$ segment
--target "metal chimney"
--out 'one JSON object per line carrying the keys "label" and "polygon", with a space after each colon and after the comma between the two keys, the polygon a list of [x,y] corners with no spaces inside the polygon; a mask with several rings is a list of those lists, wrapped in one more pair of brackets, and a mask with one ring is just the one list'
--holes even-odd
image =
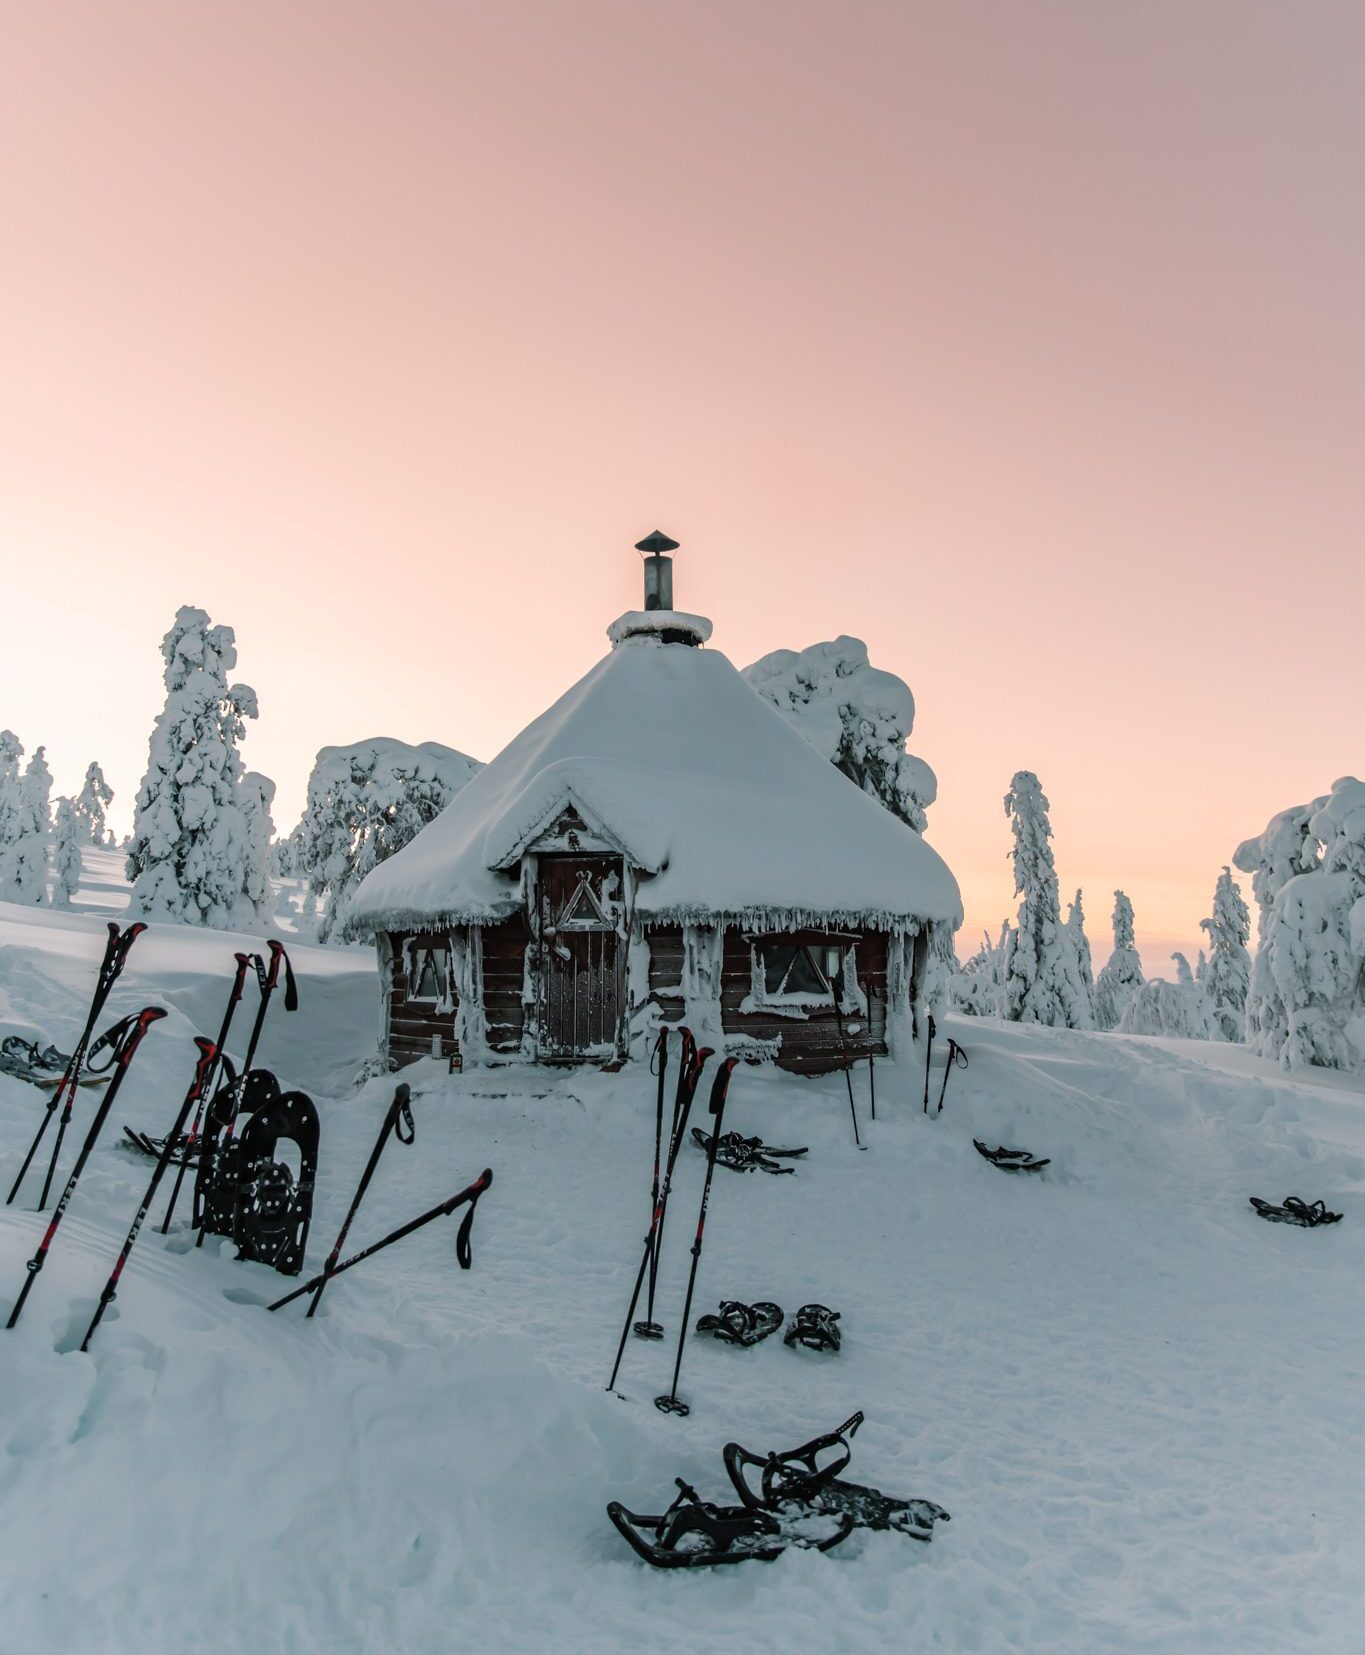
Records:
{"label": "metal chimney", "polygon": [[672,558],[669,554],[678,548],[678,543],[657,530],[635,545],[644,556],[644,611],[673,611],[672,570]]}

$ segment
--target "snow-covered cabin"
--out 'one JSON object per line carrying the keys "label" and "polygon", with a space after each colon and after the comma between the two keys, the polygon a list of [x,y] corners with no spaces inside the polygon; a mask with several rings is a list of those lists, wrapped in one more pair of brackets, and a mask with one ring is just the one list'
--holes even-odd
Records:
{"label": "snow-covered cabin", "polygon": [[842,775],[708,643],[711,622],[672,608],[671,539],[656,533],[645,540],[646,606],[611,623],[609,654],[483,768],[409,844],[370,873],[356,894],[351,921],[376,932],[383,976],[383,1048],[396,1065],[435,1053],[470,1064],[519,1058],[555,1063],[623,1059],[654,1016],[689,1024],[704,1042],[811,1073],[886,1050],[899,1029],[910,1030],[923,999],[934,928],[954,929],[962,917],[957,881],[925,839]]}

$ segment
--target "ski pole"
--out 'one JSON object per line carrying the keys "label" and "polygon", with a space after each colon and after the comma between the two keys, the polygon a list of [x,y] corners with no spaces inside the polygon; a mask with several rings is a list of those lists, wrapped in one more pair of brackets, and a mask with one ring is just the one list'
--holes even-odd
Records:
{"label": "ski pole", "polygon": [[[613,1391],[643,1282],[652,1260],[658,1258],[659,1244],[675,1166],[693,1099],[704,1065],[712,1054],[709,1048],[696,1049],[690,1030],[682,1028],[682,1046],[673,1122],[658,1200],[652,1213],[650,1227],[644,1241],[644,1250],[625,1319],[607,1389]],[[650,1339],[662,1339],[663,1328],[652,1320],[632,1324],[637,1336]]]}
{"label": "ski pole", "polygon": [[[873,1053],[869,1051],[869,1058],[870,1115],[872,1120],[876,1121],[875,1072],[875,1058]],[[869,1035],[871,1032],[869,1014]]]}
{"label": "ski pole", "polygon": [[307,1318],[313,1318],[326,1285],[333,1275],[350,1227],[391,1133],[401,1144],[410,1145],[415,1141],[415,1127],[410,1106],[410,1086],[405,1082],[398,1085],[334,1245],[323,1267],[322,1278],[306,1311]]}
{"label": "ski pole", "polygon": [[927,1038],[925,1068],[924,1101],[924,1114],[929,1114],[929,1108],[930,1065],[933,1041],[936,1034],[936,1025],[934,1017],[931,1012],[927,1014]]}
{"label": "ski pole", "polygon": [[236,969],[228,1003],[215,1045],[215,1058],[199,1094],[192,1124],[183,1151],[161,1229],[163,1235],[167,1234],[193,1149],[198,1140],[203,1114],[204,1103],[211,1089],[213,1070],[217,1065],[217,1055],[224,1051],[229,1030],[235,1009],[242,997],[245,975],[253,957],[243,953],[235,953]]}
{"label": "ski pole", "polygon": [[683,1416],[690,1412],[690,1405],[680,1400],[677,1395],[682,1357],[690,1320],[690,1311],[703,1240],[710,1193],[730,1076],[739,1059],[731,1056],[722,1062],[714,1078],[708,1110],[714,1118],[711,1145],[708,1155],[697,1228],[691,1252],[692,1259],[681,1321],[678,1347],[670,1394],[655,1397],[655,1406],[662,1412]]}
{"label": "ski pole", "polygon": [[[69,1120],[90,1037],[133,942],[146,927],[140,923],[131,926],[122,934],[116,922],[108,923],[108,940],[85,1026],[58,1085],[47,1103],[44,1115],[7,1198],[7,1205],[13,1203],[55,1110],[61,1103],[65,1104],[63,1121],[59,1128],[59,1138]],[[45,1203],[47,1190],[46,1184],[40,1207]]]}
{"label": "ski pole", "polygon": [[950,1036],[948,1044],[948,1054],[936,1113],[942,1113],[947,1082],[953,1067],[964,1069],[968,1067],[968,1058],[965,1050]]}
{"label": "ski pole", "polygon": [[200,1053],[191,1083],[182,1102],[170,1134],[166,1139],[135,1217],[102,1293],[79,1349],[85,1351],[108,1306],[116,1296],[120,1278],[169,1162],[173,1147],[192,1106],[203,1101],[216,1060],[218,1048],[204,1037],[196,1036],[195,1043]]}
{"label": "ski pole", "polygon": [[[856,1146],[862,1150],[857,1120],[851,1077],[851,1063],[846,1050],[843,1021],[837,984],[830,981],[831,998],[838,1034],[839,1046],[845,1077]],[[818,976],[824,976],[810,949],[806,948],[806,957]]]}
{"label": "ski pole", "polygon": [[[664,1104],[667,1064],[668,1026],[661,1025],[651,1064],[657,1064],[656,1114],[653,1169],[650,1206],[652,1214],[658,1207],[661,1169]],[[658,1264],[657,1252],[651,1249],[648,1283],[646,1323],[654,1324],[654,1303]]]}
{"label": "ski pole", "polygon": [[[241,1100],[252,1066],[270,1001],[277,986],[281,963],[286,976],[285,1011],[292,1012],[298,1008],[298,993],[292,966],[282,945],[277,939],[268,939],[270,962],[268,968],[258,956],[253,956],[261,997],[242,1067],[228,1103],[228,1111],[221,1134],[215,1134],[212,1141],[206,1131],[200,1154],[200,1164],[196,1178],[196,1189],[207,1188],[211,1180],[219,1135],[228,1141],[233,1137]],[[201,1212],[196,1247],[202,1247],[206,1231]]]}
{"label": "ski pole", "polygon": [[[492,1169],[485,1169],[473,1184],[335,1266],[330,1275],[334,1277],[441,1216],[448,1215],[467,1202],[471,1209],[461,1224],[456,1243],[457,1259],[461,1269],[468,1270],[472,1264],[471,1232],[475,1208],[480,1197],[491,1184],[493,1177]],[[329,1278],[323,1272],[266,1307],[273,1312],[300,1296],[315,1289]]]}
{"label": "ski pole", "polygon": [[108,1043],[112,1050],[113,1077],[101,1101],[63,1192],[56,1205],[51,1220],[34,1256],[26,1264],[27,1275],[6,1325],[11,1329],[16,1325],[34,1281],[46,1262],[46,1258],[89,1156],[93,1149],[127,1071],[145,1033],[153,1022],[168,1015],[162,1008],[150,1007],[123,1020],[108,1031],[92,1050],[91,1056]]}

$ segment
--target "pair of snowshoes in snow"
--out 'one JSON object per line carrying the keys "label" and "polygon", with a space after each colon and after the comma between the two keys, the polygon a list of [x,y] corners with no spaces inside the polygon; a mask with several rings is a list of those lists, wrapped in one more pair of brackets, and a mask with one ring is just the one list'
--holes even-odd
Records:
{"label": "pair of snowshoes in snow", "polygon": [[[792,1167],[781,1165],[779,1160],[796,1158],[808,1154],[808,1146],[796,1148],[781,1148],[765,1145],[760,1137],[744,1137],[736,1132],[728,1132],[715,1139],[715,1158],[717,1164],[738,1172],[760,1170],[774,1175],[791,1174],[796,1170]],[[713,1137],[698,1126],[691,1130],[693,1139],[704,1152],[711,1153]]]}
{"label": "pair of snowshoes in snow", "polygon": [[1282,1205],[1276,1205],[1255,1197],[1249,1197],[1250,1203],[1261,1217],[1271,1222],[1286,1223],[1304,1227],[1314,1227],[1339,1222],[1343,1215],[1329,1211],[1321,1199],[1310,1204],[1295,1196],[1288,1196]]}
{"label": "pair of snowshoes in snow", "polygon": [[[698,1334],[709,1334],[720,1341],[748,1348],[767,1338],[781,1326],[784,1314],[782,1307],[770,1301],[758,1301],[751,1305],[738,1301],[722,1301],[718,1313],[704,1314],[694,1325]],[[784,1336],[784,1344],[791,1348],[798,1344],[810,1349],[839,1351],[842,1336],[837,1325],[841,1314],[819,1304],[812,1303],[800,1307]]]}
{"label": "pair of snowshoes in snow", "polygon": [[992,1149],[980,1140],[973,1139],[974,1146],[979,1154],[1001,1170],[1008,1172],[1033,1172],[1038,1171],[1050,1164],[1050,1158],[1037,1158],[1027,1150],[1002,1146]]}
{"label": "pair of snowshoes in snow", "polygon": [[[61,1081],[71,1060],[70,1055],[61,1052],[52,1044],[42,1047],[17,1035],[10,1035],[0,1042],[0,1072],[40,1087],[55,1088]],[[111,1079],[111,1072],[81,1076],[81,1085],[103,1085]]]}
{"label": "pair of snowshoes in snow", "polygon": [[[124,1132],[126,1140],[141,1153],[156,1160],[160,1159],[166,1144],[166,1138],[158,1138],[125,1125]],[[199,1153],[199,1141],[190,1134],[182,1133],[176,1139],[169,1157],[170,1164],[185,1164],[192,1167],[197,1165]]]}
{"label": "pair of snowshoes in snow", "polygon": [[771,1561],[792,1546],[828,1552],[859,1528],[893,1531],[925,1543],[932,1538],[935,1523],[949,1520],[949,1513],[932,1501],[889,1497],[877,1489],[845,1481],[840,1475],[851,1461],[851,1440],[864,1418],[860,1411],[834,1431],[788,1452],[756,1455],[733,1441],[725,1446],[722,1460],[740,1504],[720,1505],[702,1500],[694,1488],[678,1478],[679,1496],[661,1516],[635,1514],[616,1501],[607,1506],[609,1518],[639,1556],[656,1567],[698,1567],[752,1560]]}
{"label": "pair of snowshoes in snow", "polygon": [[[281,1274],[294,1275],[302,1269],[310,1225],[320,1137],[320,1122],[314,1102],[303,1092],[282,1093],[273,1073],[255,1069],[245,1077],[235,1114],[248,1117],[239,1135],[225,1136],[233,1111],[232,1087],[220,1087],[206,1114],[194,1194],[195,1227],[229,1237],[237,1244],[239,1260],[266,1263]],[[297,1171],[276,1153],[284,1143],[292,1143],[298,1162]]]}

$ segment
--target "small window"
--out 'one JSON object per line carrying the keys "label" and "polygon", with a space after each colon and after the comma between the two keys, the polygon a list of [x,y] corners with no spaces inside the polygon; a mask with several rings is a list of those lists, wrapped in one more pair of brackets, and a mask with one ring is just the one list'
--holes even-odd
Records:
{"label": "small window", "polygon": [[407,997],[409,1001],[443,1005],[448,999],[448,956],[444,949],[414,946],[409,949],[409,987]]}
{"label": "small window", "polygon": [[830,984],[813,951],[801,946],[784,945],[763,949],[764,988],[768,996],[794,995],[829,998]]}
{"label": "small window", "polygon": [[762,1005],[796,1017],[832,1007],[836,985],[841,1009],[849,1010],[859,1001],[852,948],[846,942],[799,944],[775,939],[754,944],[752,959],[752,989],[740,1009],[753,1011]]}

